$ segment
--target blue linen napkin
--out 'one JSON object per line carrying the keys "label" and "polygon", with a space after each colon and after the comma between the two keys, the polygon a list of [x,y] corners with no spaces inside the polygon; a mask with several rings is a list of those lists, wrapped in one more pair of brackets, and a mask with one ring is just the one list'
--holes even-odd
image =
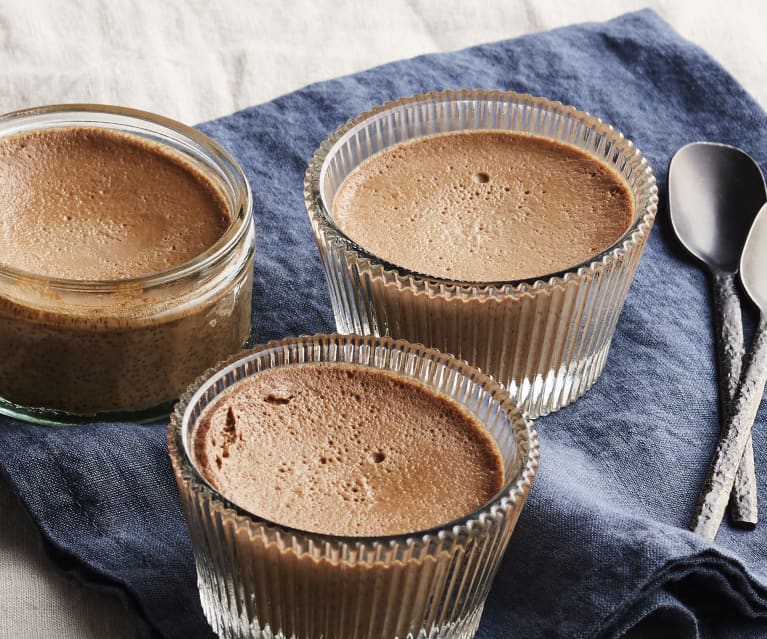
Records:
{"label": "blue linen napkin", "polygon": [[[685,531],[719,431],[716,378],[708,280],[685,256],[673,238],[663,205],[622,314],[605,372],[593,389],[574,405],[538,421],[542,452],[541,470],[491,592],[477,638],[502,639],[513,637],[618,637],[635,626],[652,636],[697,637],[767,637],[767,523],[748,533],[724,524],[715,543],[700,539]],[[668,161],[676,149],[689,141],[708,139],[741,146],[767,167],[767,116],[715,60],[680,37],[653,12],[642,11],[602,24],[585,24],[446,54],[427,55],[311,86],[267,103],[200,126],[239,158],[253,186],[258,233],[253,315],[253,341],[334,329],[325,282],[303,204],[302,183],[307,161],[325,136],[350,117],[381,102],[414,93],[447,88],[497,88],[548,96],[596,114],[617,127],[643,151],[664,186]],[[97,423],[65,428],[40,427],[4,418],[0,419],[0,468],[38,525],[54,560],[86,583],[118,593],[135,614],[142,636],[193,639],[211,637],[198,603],[190,545],[166,452],[164,424]],[[763,519],[767,520],[767,412],[762,404],[754,434]]]}

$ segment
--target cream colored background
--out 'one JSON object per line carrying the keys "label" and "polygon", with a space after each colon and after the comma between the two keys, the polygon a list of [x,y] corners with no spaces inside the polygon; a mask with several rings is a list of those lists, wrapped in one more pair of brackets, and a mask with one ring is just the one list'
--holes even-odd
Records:
{"label": "cream colored background", "polygon": [[[430,52],[451,50],[588,20],[604,20],[648,5],[686,37],[706,48],[767,108],[767,52],[763,40],[767,25],[767,4],[759,0],[613,0],[384,0],[359,1],[303,0],[288,1],[204,0],[124,0],[116,3],[93,0],[1,0],[0,5],[0,112],[36,105],[63,102],[112,103],[154,111],[192,124],[223,115],[315,82],[401,58]],[[135,633],[119,602],[84,589],[53,568],[44,557],[36,531],[4,482],[0,482],[0,639],[29,637],[134,639]]]}

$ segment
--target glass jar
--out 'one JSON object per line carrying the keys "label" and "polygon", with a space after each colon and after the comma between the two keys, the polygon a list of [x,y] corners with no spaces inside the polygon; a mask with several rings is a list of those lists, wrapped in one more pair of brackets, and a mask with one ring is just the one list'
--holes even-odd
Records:
{"label": "glass jar", "polygon": [[[335,131],[321,144],[308,166],[305,183],[305,200],[327,278],[337,327],[340,332],[385,335],[423,343],[467,360],[497,378],[533,417],[554,411],[578,398],[590,388],[604,368],[612,335],[657,210],[657,189],[652,170],[633,144],[608,125],[582,111],[542,98],[501,91],[461,90],[420,95],[386,104],[355,118]],[[351,240],[332,219],[333,200],[345,178],[359,165],[377,152],[421,137],[457,131],[475,130],[521,132],[576,147],[615,170],[625,181],[635,200],[630,225],[617,241],[590,259],[564,271],[518,281],[478,282],[454,280],[417,273],[383,260]]]}
{"label": "glass jar", "polygon": [[60,105],[18,111],[0,117],[0,137],[53,128],[89,128],[121,132],[161,146],[206,177],[225,201],[232,221],[221,237],[199,256],[166,271],[128,279],[97,281],[59,279],[26,272],[0,264],[0,412],[22,419],[45,423],[70,423],[104,418],[142,421],[166,415],[184,388],[207,368],[241,348],[249,336],[255,235],[250,187],[240,167],[224,149],[200,132],[174,121],[148,113],[124,108],[93,105]]}
{"label": "glass jar", "polygon": [[[352,335],[317,335],[286,339],[259,346],[207,372],[182,397],[172,415],[169,430],[169,451],[192,539],[203,611],[217,635],[230,638],[389,639],[412,637],[438,639],[470,639],[475,634],[489,590],[534,479],[539,457],[537,435],[531,422],[491,377],[452,357],[402,340]],[[204,409],[238,381],[263,371],[314,363],[346,363],[412,379],[438,394],[445,395],[483,423],[499,448],[506,476],[501,490],[476,511],[430,530],[380,537],[344,537],[303,531],[271,522],[230,502],[207,481],[195,464],[195,428]]]}

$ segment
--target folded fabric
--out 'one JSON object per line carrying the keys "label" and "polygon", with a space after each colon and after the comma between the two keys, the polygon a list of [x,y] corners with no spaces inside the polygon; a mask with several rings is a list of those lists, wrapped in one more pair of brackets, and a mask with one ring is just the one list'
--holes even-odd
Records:
{"label": "folded fabric", "polygon": [[[707,276],[676,246],[663,204],[618,325],[604,374],[591,391],[573,405],[538,421],[542,452],[541,469],[488,600],[478,639],[506,639],[512,637],[617,637],[635,626],[674,637],[767,637],[767,525],[748,533],[724,524],[715,543],[685,531],[719,431],[716,372]],[[536,94],[563,101],[602,117],[632,139],[648,158],[663,188],[669,158],[682,144],[702,138],[740,146],[767,166],[767,116],[726,72],[703,51],[682,39],[652,12],[642,11],[602,24],[586,24],[449,53],[424,56],[315,85],[199,127],[229,149],[241,162],[252,184],[258,233],[253,312],[253,341],[334,329],[326,286],[303,203],[302,184],[307,162],[323,138],[345,120],[379,103],[405,95],[447,88],[494,88]],[[85,582],[118,592],[134,612],[145,637],[196,639],[211,636],[199,606],[190,545],[165,448],[165,424],[98,423],[64,428],[48,428],[0,419],[0,467],[37,523],[54,559]],[[754,433],[760,496],[767,509],[767,412],[763,404]]]}

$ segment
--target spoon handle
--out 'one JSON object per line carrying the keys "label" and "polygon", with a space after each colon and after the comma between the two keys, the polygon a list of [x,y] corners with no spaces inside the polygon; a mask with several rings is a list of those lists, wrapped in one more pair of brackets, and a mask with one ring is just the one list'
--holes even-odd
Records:
{"label": "spoon handle", "polygon": [[[713,278],[715,330],[718,352],[721,416],[723,424],[726,422],[736,393],[742,369],[742,361],[744,353],[741,309],[734,271],[715,270],[711,273]],[[730,520],[737,526],[752,529],[758,521],[757,494],[752,440],[749,435],[742,459],[738,467],[729,501]]]}
{"label": "spoon handle", "polygon": [[704,537],[711,539],[715,537],[725,510],[729,494],[733,486],[736,472],[742,458],[760,403],[767,377],[767,317],[762,313],[754,337],[745,370],[728,415],[707,476],[700,494],[698,504],[690,526],[691,530]]}

